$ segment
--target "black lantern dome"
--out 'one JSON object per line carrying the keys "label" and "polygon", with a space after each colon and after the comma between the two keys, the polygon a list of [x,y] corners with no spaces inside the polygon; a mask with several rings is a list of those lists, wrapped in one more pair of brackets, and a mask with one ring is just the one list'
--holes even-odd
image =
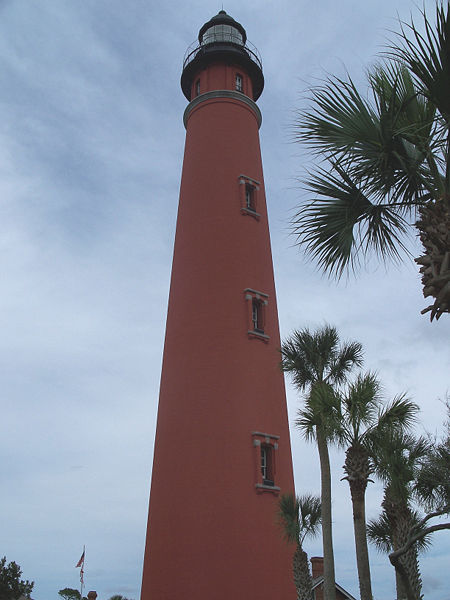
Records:
{"label": "black lantern dome", "polygon": [[244,45],[247,39],[245,30],[241,24],[237,22],[223,10],[222,10],[209,21],[203,25],[199,32],[198,38],[199,44],[205,44],[218,41],[220,40]]}
{"label": "black lantern dome", "polygon": [[253,99],[257,100],[261,94],[264,86],[264,79],[262,71],[262,63],[257,49],[248,43],[245,28],[223,10],[222,10],[201,27],[198,36],[198,41],[189,47],[184,58],[181,85],[183,92],[187,99],[191,101],[191,87],[193,79],[198,70],[213,62],[222,60],[228,63],[232,62],[241,65],[248,73],[252,80],[253,86]]}

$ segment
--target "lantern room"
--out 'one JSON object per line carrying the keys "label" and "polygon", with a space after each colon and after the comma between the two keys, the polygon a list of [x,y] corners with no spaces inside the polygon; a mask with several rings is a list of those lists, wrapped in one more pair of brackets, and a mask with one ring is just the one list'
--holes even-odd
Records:
{"label": "lantern room", "polygon": [[248,42],[244,27],[223,10],[221,11],[201,27],[197,40],[188,49],[184,58],[181,85],[184,94],[189,101],[202,94],[216,90],[233,90],[246,95],[253,100],[257,100],[261,94],[264,86],[264,79],[262,71],[262,63],[257,49]]}

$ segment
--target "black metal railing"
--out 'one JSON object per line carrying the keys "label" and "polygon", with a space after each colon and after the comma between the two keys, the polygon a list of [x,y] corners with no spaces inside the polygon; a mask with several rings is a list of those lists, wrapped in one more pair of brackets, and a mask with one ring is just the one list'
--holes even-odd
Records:
{"label": "black metal railing", "polygon": [[237,43],[224,39],[223,34],[217,35],[208,34],[208,42],[199,44],[198,41],[193,42],[188,48],[183,59],[183,69],[205,50],[210,47],[219,46],[230,46],[245,52],[252,61],[262,70],[262,61],[258,51],[248,40],[244,46],[242,43]]}

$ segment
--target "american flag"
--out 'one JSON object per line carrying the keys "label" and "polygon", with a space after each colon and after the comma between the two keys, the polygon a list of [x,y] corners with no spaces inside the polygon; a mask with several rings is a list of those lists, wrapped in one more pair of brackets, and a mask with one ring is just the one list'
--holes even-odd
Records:
{"label": "american flag", "polygon": [[77,568],[81,567],[80,574],[80,580],[83,585],[84,581],[84,569],[85,553],[85,549],[83,549],[83,552],[77,564],[76,563],[76,568]]}

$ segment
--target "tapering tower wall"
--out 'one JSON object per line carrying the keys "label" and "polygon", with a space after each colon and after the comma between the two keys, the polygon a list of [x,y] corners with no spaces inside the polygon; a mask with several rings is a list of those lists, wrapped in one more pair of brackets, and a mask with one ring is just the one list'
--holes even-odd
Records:
{"label": "tapering tower wall", "polygon": [[244,60],[227,55],[226,47],[214,56],[194,58],[183,71],[182,86],[190,102],[185,113],[186,138],[163,361],[141,600],[245,600],[290,600],[295,597],[291,565],[293,549],[283,541],[280,527],[275,520],[279,494],[293,491],[292,465],[283,376],[279,367],[279,329],[259,139],[260,112],[253,99],[262,91],[262,82]]}

